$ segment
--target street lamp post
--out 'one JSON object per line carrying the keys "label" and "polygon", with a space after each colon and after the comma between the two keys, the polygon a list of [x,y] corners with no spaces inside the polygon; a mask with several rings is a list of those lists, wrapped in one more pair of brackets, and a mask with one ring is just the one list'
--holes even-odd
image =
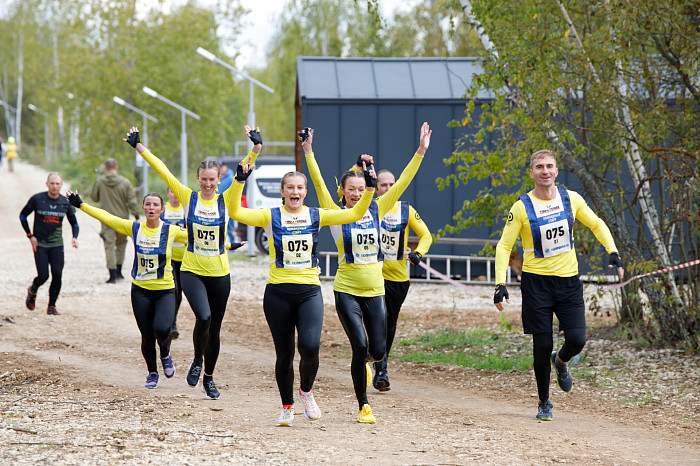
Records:
{"label": "street lamp post", "polygon": [[[158,123],[158,119],[152,116],[122,99],[116,96],[113,96],[113,101],[118,104],[123,106],[132,111],[141,115],[143,122],[142,128],[143,142],[144,146],[148,147],[148,128],[147,123],[149,119],[155,123]],[[144,196],[149,193],[148,172],[148,164],[144,162],[143,158],[137,154],[136,157],[136,164],[141,166],[142,170],[142,187]]]}
{"label": "street lamp post", "polygon": [[[249,81],[249,103],[248,124],[255,129],[254,94],[254,86],[257,86],[270,93],[275,93],[273,89],[257,80],[238,70],[209,51],[199,46],[196,52],[205,58],[226,68],[236,74]],[[249,225],[247,229],[248,245],[248,255],[255,255],[255,243],[254,239],[255,231],[255,227]],[[254,207],[253,189],[247,189],[246,194],[248,206]],[[248,141],[247,147],[249,153],[253,146],[252,141]]]}
{"label": "street lamp post", "polygon": [[34,105],[29,102],[28,108],[33,111],[39,113],[43,115],[45,119],[44,131],[45,141],[45,162],[48,164],[50,161],[49,136],[49,127],[48,114]]}
{"label": "street lamp post", "polygon": [[147,94],[164,102],[181,111],[181,181],[184,185],[188,185],[187,174],[187,165],[188,161],[187,148],[186,119],[186,114],[200,121],[200,116],[159,94],[154,90],[144,85],[143,91]]}

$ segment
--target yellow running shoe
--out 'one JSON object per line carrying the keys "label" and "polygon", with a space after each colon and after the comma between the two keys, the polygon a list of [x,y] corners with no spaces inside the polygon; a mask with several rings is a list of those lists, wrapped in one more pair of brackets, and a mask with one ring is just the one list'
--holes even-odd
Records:
{"label": "yellow running shoe", "polygon": [[367,362],[366,365],[366,387],[368,387],[371,385],[373,376],[373,373],[369,362]]}
{"label": "yellow running shoe", "polygon": [[364,404],[361,409],[358,413],[358,423],[365,423],[372,424],[376,423],[376,419],[372,412],[371,408],[369,404]]}

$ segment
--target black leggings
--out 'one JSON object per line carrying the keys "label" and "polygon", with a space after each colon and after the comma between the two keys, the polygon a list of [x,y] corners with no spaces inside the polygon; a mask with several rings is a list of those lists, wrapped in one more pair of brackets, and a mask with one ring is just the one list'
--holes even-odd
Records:
{"label": "black leggings", "polygon": [[219,277],[203,276],[195,274],[189,271],[181,271],[180,278],[182,289],[196,317],[196,321],[193,333],[194,355],[194,361],[197,365],[201,365],[203,360],[205,375],[212,375],[218,358],[220,347],[220,331],[231,287],[230,274]]}
{"label": "black leggings", "polygon": [[410,285],[410,281],[398,282],[385,280],[385,300],[387,320],[387,328],[386,353],[384,358],[380,361],[374,363],[375,371],[386,370],[387,368],[388,356],[391,350],[395,336],[399,314],[403,303],[407,295]]}
{"label": "black leggings", "polygon": [[174,330],[176,329],[176,325],[177,317],[181,303],[182,299],[182,288],[180,282],[180,271],[182,262],[180,261],[171,260],[172,269],[172,273],[174,281],[175,289],[175,310],[172,328]]}
{"label": "black leggings", "polygon": [[295,329],[298,336],[298,349],[300,356],[299,369],[301,390],[307,392],[312,390],[319,365],[319,352],[324,308],[320,285],[298,284],[266,284],[263,303],[264,313],[274,342],[276,354],[275,375],[283,406],[294,403],[293,393],[294,375],[293,363],[295,351],[294,347]]}
{"label": "black leggings", "polygon": [[49,306],[55,306],[62,284],[62,272],[64,265],[64,246],[48,247],[37,246],[37,249],[34,255],[37,274],[32,283],[31,287],[32,291],[36,293],[41,285],[42,285],[49,279],[49,265],[52,278],[49,289]]}
{"label": "black leggings", "polygon": [[[550,333],[533,334],[533,363],[537,386],[539,399],[542,401],[549,399],[549,391],[551,368],[551,354],[553,350],[553,339],[551,331]],[[567,362],[582,351],[586,341],[585,328],[564,329],[565,341],[559,351],[558,357],[563,361]]]}
{"label": "black leggings", "polygon": [[161,358],[170,354],[170,330],[174,316],[175,296],[174,289],[162,290],[147,290],[132,283],[131,292],[132,309],[141,335],[141,351],[148,368],[148,372],[157,372],[157,365],[155,345],[158,342]]}
{"label": "black leggings", "polygon": [[341,292],[334,291],[336,310],[341,323],[350,341],[352,350],[351,373],[355,392],[360,408],[368,402],[366,393],[367,375],[365,365],[367,361],[379,361],[383,359],[386,352],[386,309],[383,295],[374,297],[360,297]]}

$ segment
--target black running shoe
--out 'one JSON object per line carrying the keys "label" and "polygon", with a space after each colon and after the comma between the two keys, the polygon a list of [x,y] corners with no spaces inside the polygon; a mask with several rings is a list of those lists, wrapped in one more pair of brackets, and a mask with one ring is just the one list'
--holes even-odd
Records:
{"label": "black running shoe", "polygon": [[198,384],[199,380],[202,370],[202,365],[197,365],[194,361],[190,367],[186,378],[187,382],[190,386],[194,387]]}
{"label": "black running shoe", "polygon": [[202,390],[207,398],[212,399],[219,399],[220,394],[215,385],[213,380],[207,380],[202,382]]}
{"label": "black running shoe", "polygon": [[552,412],[553,404],[548,400],[544,401],[540,401],[538,407],[538,412],[536,416],[537,420],[547,421],[551,421],[553,418]]}
{"label": "black running shoe", "polygon": [[47,314],[50,315],[60,315],[55,306],[48,306],[47,310]]}
{"label": "black running shoe", "polygon": [[567,393],[571,391],[573,382],[572,376],[570,374],[566,363],[560,364],[557,360],[557,356],[558,352],[553,352],[551,356],[551,362],[555,370],[557,375],[556,379],[557,383],[561,390]]}
{"label": "black running shoe", "polygon": [[25,302],[25,304],[28,310],[34,310],[35,308],[35,302],[37,294],[36,292],[32,292],[31,286],[30,286],[27,291],[28,291],[27,296]]}
{"label": "black running shoe", "polygon": [[386,391],[390,390],[390,384],[387,372],[388,371],[382,370],[376,372],[374,376],[372,381],[374,388],[380,391]]}

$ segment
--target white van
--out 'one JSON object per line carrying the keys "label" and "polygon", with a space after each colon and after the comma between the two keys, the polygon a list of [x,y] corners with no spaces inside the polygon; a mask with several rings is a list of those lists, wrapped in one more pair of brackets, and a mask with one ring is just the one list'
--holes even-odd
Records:
{"label": "white van", "polygon": [[[281,206],[280,183],[283,175],[296,170],[295,165],[287,164],[265,164],[267,165],[256,166],[246,183],[246,203],[248,208],[272,208]],[[266,254],[269,254],[267,237],[263,228],[248,226],[246,237],[250,238],[254,228],[254,243],[260,251]],[[249,251],[252,252],[252,245],[250,242]]]}

